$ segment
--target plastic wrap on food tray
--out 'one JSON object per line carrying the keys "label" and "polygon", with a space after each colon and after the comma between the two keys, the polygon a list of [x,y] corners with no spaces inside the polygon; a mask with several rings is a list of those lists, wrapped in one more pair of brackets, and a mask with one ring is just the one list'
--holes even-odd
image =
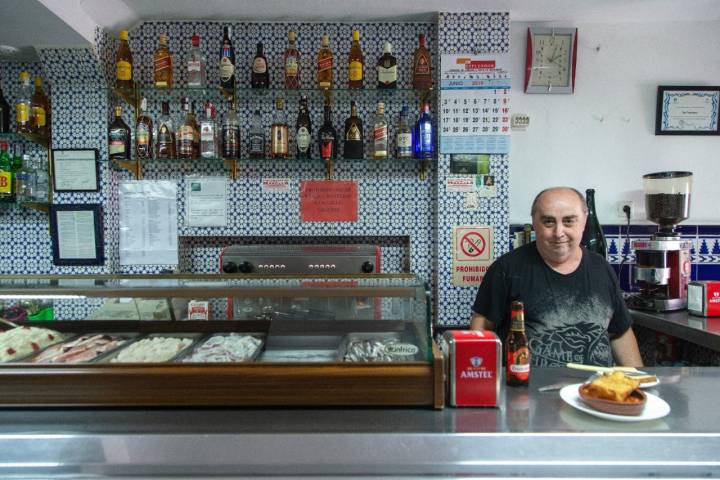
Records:
{"label": "plastic wrap on food tray", "polygon": [[151,336],[135,342],[122,349],[115,355],[110,358],[110,363],[151,363],[166,362],[174,358],[193,343],[194,339],[190,337],[178,336]]}
{"label": "plastic wrap on food tray", "polygon": [[193,350],[192,354],[183,359],[183,362],[212,363],[225,363],[244,362],[249,361],[255,358],[262,344],[262,340],[253,336],[236,333],[218,334],[210,337]]}

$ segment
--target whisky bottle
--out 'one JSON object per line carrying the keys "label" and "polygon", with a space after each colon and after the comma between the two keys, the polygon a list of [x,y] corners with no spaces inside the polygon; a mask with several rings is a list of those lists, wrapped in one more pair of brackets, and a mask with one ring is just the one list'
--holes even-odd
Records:
{"label": "whisky bottle", "polygon": [[50,134],[50,121],[51,117],[50,104],[48,98],[45,94],[42,87],[42,77],[36,77],[34,82],[35,86],[35,90],[32,97],[31,104],[31,131],[36,134],[44,138],[49,138]]}
{"label": "whisky bottle", "polygon": [[358,115],[357,106],[356,101],[351,101],[351,114],[345,121],[344,144],[344,148],[343,157],[347,159],[364,159],[364,144],[363,127],[362,122]]}
{"label": "whisky bottle", "polygon": [[110,159],[126,160],[130,160],[131,156],[130,144],[131,140],[131,136],[130,129],[122,118],[122,107],[116,105],[115,110],[115,120],[109,125],[108,142],[108,155]]}
{"label": "whisky bottle", "polygon": [[373,119],[373,159],[384,159],[388,157],[388,124],[385,115],[385,106],[384,102],[378,102],[377,108],[377,112]]}
{"label": "whisky bottle", "polygon": [[235,54],[231,38],[232,30],[230,26],[223,27],[223,43],[221,48],[219,69],[220,75],[220,87],[226,95],[233,95],[235,87]]}
{"label": "whisky bottle", "polygon": [[296,132],[295,136],[296,142],[296,158],[301,159],[307,159],[312,158],[311,149],[310,147],[311,143],[312,128],[307,101],[307,97],[303,95],[300,100],[299,105],[299,111],[296,123]]}
{"label": "whisky bottle", "polygon": [[434,143],[434,126],[433,121],[429,113],[429,102],[424,102],[421,109],[421,113],[416,125],[414,138],[415,142],[414,152],[415,158],[424,160],[427,159],[431,159],[434,155],[435,150]]}
{"label": "whisky bottle", "polygon": [[271,129],[271,158],[287,158],[289,155],[289,128],[285,118],[284,105],[284,101],[281,97],[276,100],[276,108],[275,117]]}
{"label": "whisky bottle", "polygon": [[236,110],[235,101],[230,101],[229,108],[222,125],[222,153],[224,158],[237,159],[240,155],[240,125]]}
{"label": "whisky bottle", "polygon": [[153,124],[152,120],[147,114],[147,102],[146,98],[143,98],[140,104],[140,109],[136,124],[135,142],[136,158],[141,159],[148,159],[153,157]]}
{"label": "whisky bottle", "polygon": [[284,57],[285,83],[285,89],[296,89],[300,87],[300,73],[299,69],[300,63],[300,55],[295,45],[296,39],[296,33],[293,31],[288,31],[288,46],[285,52]]}
{"label": "whisky bottle", "polygon": [[156,158],[161,159],[170,159],[175,158],[175,133],[173,123],[169,113],[169,103],[163,100],[161,109],[162,113],[158,120],[158,125],[156,139]]}
{"label": "whisky bottle", "polygon": [[364,59],[359,40],[359,31],[355,29],[352,33],[352,42],[348,60],[348,88],[363,88],[363,81]]}
{"label": "whisky bottle", "polygon": [[332,123],[332,114],[330,105],[326,104],[324,108],[324,123],[318,132],[319,150],[321,158],[325,160],[336,159],[337,139],[337,135]]}
{"label": "whisky bottle", "polygon": [[9,147],[8,142],[0,141],[0,203],[14,203],[16,199],[15,196],[15,175],[16,169],[12,158],[9,153]]}
{"label": "whisky bottle", "polygon": [[251,88],[269,88],[270,79],[267,61],[266,57],[264,56],[262,43],[258,43],[257,46],[256,54],[253,61],[251,73]]}
{"label": "whisky bottle", "polygon": [[25,71],[19,73],[21,82],[21,86],[18,99],[16,102],[16,111],[17,133],[30,133],[32,125],[31,122],[31,100],[33,92],[30,83],[29,73]]}
{"label": "whisky bottle", "polygon": [[413,141],[412,130],[409,125],[408,120],[408,115],[409,111],[407,105],[403,105],[396,130],[395,137],[395,155],[397,159],[408,159],[413,158]]}
{"label": "whisky bottle", "polygon": [[424,34],[419,34],[419,45],[414,54],[412,73],[412,84],[414,89],[419,90],[427,90],[432,88],[433,83],[432,79],[430,54],[426,46],[426,38]]}
{"label": "whisky bottle", "polygon": [[182,108],[185,113],[185,120],[179,127],[176,134],[177,140],[177,158],[189,159],[194,158],[194,144],[196,135],[195,128],[195,121],[191,112],[189,99],[185,96],[182,100]]}
{"label": "whisky bottle", "polygon": [[10,133],[10,116],[11,114],[10,107],[6,100],[0,85],[0,133]]}
{"label": "whisky bottle", "polygon": [[126,90],[133,90],[133,60],[131,51],[129,47],[127,30],[122,30],[119,35],[120,41],[116,55],[116,88]]}
{"label": "whisky bottle", "polygon": [[192,46],[188,55],[187,64],[187,86],[190,88],[205,88],[206,84],[206,59],[200,49],[200,35],[194,34],[191,39]]}
{"label": "whisky bottle", "polygon": [[392,55],[392,46],[390,42],[386,41],[383,48],[383,55],[379,58],[377,66],[377,71],[378,89],[385,89],[396,88],[397,84],[397,62],[396,57]]}
{"label": "whisky bottle", "polygon": [[196,105],[195,101],[191,101],[190,116],[194,126],[194,132],[195,132],[193,144],[193,158],[200,158],[200,126],[196,114]]}
{"label": "whisky bottle", "polygon": [[319,88],[324,89],[331,89],[333,82],[333,55],[331,50],[329,47],[329,35],[323,35],[322,39],[321,48],[318,53],[317,58],[317,83]]}
{"label": "whisky bottle", "polygon": [[256,110],[253,115],[250,127],[248,140],[249,144],[248,149],[248,153],[251,158],[263,158],[265,155],[265,134],[262,125],[262,121],[260,111]]}
{"label": "whisky bottle", "polygon": [[167,37],[165,34],[161,34],[159,38],[159,44],[154,53],[154,86],[157,88],[172,88],[173,84],[173,60],[167,44]]}
{"label": "whisky bottle", "polygon": [[202,158],[214,159],[219,157],[218,136],[217,126],[215,121],[216,107],[211,103],[209,102],[205,104],[205,114],[200,123],[200,154]]}

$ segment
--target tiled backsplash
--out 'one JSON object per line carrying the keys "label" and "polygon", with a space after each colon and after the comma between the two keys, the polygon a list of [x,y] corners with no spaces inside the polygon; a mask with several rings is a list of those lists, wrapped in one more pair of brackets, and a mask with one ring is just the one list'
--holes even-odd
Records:
{"label": "tiled backsplash", "polygon": [[[681,238],[693,241],[691,260],[692,265],[691,280],[720,280],[720,225],[691,225],[683,224],[676,227],[676,231],[680,234]],[[631,267],[635,261],[635,255],[630,249],[630,241],[640,239],[649,239],[659,228],[655,225],[629,225],[629,234],[627,225],[604,225],[603,230],[608,246],[608,260],[619,275],[620,284],[623,290],[628,291],[632,289],[630,283]],[[511,225],[509,242],[511,249],[515,231],[522,231],[522,225]]]}

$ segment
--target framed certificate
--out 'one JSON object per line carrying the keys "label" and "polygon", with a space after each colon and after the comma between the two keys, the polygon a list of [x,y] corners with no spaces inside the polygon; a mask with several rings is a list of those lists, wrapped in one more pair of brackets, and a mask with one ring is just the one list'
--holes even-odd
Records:
{"label": "framed certificate", "polygon": [[55,192],[74,192],[95,191],[99,190],[99,180],[98,149],[53,149],[51,158],[52,162],[53,182],[53,188]]}
{"label": "framed certificate", "polygon": [[655,135],[720,135],[719,119],[720,86],[699,87],[695,86],[658,86]]}
{"label": "framed certificate", "polygon": [[50,208],[50,220],[51,224],[53,263],[60,266],[77,266],[104,265],[104,251],[102,229],[102,207],[98,204],[52,204]]}

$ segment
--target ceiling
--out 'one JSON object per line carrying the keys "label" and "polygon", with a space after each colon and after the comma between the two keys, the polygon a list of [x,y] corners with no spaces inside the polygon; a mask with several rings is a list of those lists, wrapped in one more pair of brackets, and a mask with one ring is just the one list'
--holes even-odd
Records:
{"label": "ceiling", "polygon": [[0,45],[10,45],[21,49],[12,59],[31,58],[35,55],[32,47],[43,45],[66,46],[89,45],[93,40],[95,27],[100,26],[113,32],[136,25],[143,21],[184,20],[239,21],[331,21],[350,22],[379,21],[435,21],[437,11],[509,11],[513,22],[607,23],[689,21],[720,21],[720,1],[716,0],[444,0],[201,0],[77,0],[2,0],[3,12],[0,22]]}

